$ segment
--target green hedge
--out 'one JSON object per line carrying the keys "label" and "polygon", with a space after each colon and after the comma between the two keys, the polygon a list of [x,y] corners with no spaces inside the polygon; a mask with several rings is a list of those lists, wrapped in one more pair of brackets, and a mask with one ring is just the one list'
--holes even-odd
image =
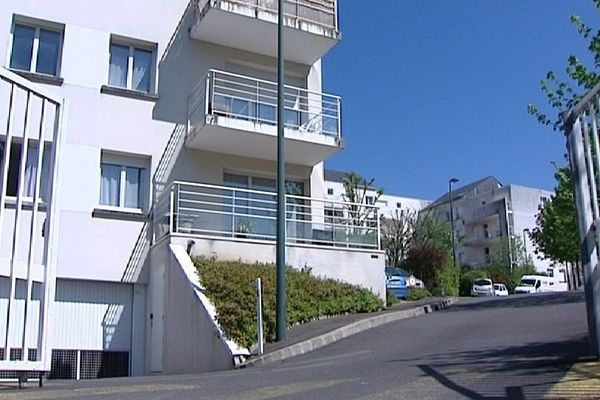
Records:
{"label": "green hedge", "polygon": [[[193,259],[206,294],[215,305],[217,312],[217,320],[227,336],[243,346],[250,347],[256,342],[257,331],[255,301],[255,278],[261,277],[263,289],[263,315],[266,340],[271,341],[275,336],[276,269],[272,264],[250,264],[232,261],[219,261],[207,258],[200,257]],[[286,321],[288,327],[296,324],[303,323],[325,316],[331,316],[350,313],[371,312],[381,310],[383,305],[380,299],[369,291],[352,285],[328,279],[319,279],[311,276],[309,272],[303,272],[289,268],[286,271],[286,300],[287,304]]]}
{"label": "green hedge", "polygon": [[423,288],[415,287],[411,287],[409,291],[409,295],[407,300],[412,301],[420,300],[429,297],[431,297],[431,294],[427,289]]}

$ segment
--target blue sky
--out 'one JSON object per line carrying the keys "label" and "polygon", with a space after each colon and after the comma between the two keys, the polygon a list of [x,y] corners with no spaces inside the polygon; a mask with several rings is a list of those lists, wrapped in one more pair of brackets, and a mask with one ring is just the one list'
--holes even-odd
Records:
{"label": "blue sky", "polygon": [[434,200],[447,190],[449,177],[460,178],[459,186],[493,174],[503,183],[552,189],[554,185],[552,161],[562,162],[565,149],[563,135],[539,124],[525,111],[529,102],[546,107],[539,83],[549,69],[564,72],[568,55],[573,54],[589,59],[585,43],[570,22],[570,16],[574,13],[593,26],[599,27],[598,14],[591,0],[339,0],[339,16],[342,40],[323,60],[324,91],[342,96],[343,132],[346,147],[326,162],[326,168],[356,171],[384,188],[387,193]]}

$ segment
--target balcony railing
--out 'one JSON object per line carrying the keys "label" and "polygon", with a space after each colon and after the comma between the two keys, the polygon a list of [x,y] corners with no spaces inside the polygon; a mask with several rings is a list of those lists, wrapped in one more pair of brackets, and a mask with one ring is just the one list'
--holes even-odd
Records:
{"label": "balcony railing", "polygon": [[[274,242],[276,238],[277,199],[276,193],[223,186],[184,182],[175,182],[161,196],[154,208],[153,217],[155,241],[165,235],[199,236],[213,238],[227,238],[265,242]],[[286,244],[329,246],[341,248],[380,250],[380,231],[378,206],[340,202],[286,194]]]}
{"label": "balcony railing", "polygon": [[[206,116],[231,118],[235,120],[250,121],[257,125],[269,125],[273,126],[277,124],[277,83],[216,70],[209,70],[206,76],[197,86],[189,97],[189,135],[193,134],[207,122]],[[284,116],[285,128],[310,135],[340,136],[341,121],[340,117],[341,99],[336,96],[310,91],[306,89],[285,85],[284,102],[285,111]]]}
{"label": "balcony railing", "polygon": [[481,243],[486,243],[497,242],[503,236],[502,231],[498,230],[497,231],[485,232],[482,233],[469,235],[465,237],[460,241],[466,245],[471,245]]}
{"label": "balcony railing", "polygon": [[[337,0],[284,0],[284,25],[310,31],[312,31],[305,25],[316,25],[323,30],[322,35],[332,31],[331,36],[337,36],[338,27],[337,6]],[[277,22],[278,4],[278,0],[207,0],[201,1],[195,20],[201,20],[210,7],[219,8],[240,14],[262,19]]]}

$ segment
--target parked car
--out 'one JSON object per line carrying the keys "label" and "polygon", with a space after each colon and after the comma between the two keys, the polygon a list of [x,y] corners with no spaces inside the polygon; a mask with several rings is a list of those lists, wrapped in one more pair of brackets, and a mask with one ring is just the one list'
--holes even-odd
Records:
{"label": "parked car", "polygon": [[493,296],[495,295],[493,283],[491,279],[487,279],[483,278],[484,279],[478,279],[474,280],[471,291],[471,296]]}
{"label": "parked car", "polygon": [[392,293],[398,299],[407,299],[409,294],[409,290],[406,273],[402,270],[398,268],[387,267],[385,268],[386,278],[386,289]]}
{"label": "parked car", "polygon": [[501,283],[495,283],[494,286],[494,290],[495,296],[508,296],[508,291],[505,285]]}

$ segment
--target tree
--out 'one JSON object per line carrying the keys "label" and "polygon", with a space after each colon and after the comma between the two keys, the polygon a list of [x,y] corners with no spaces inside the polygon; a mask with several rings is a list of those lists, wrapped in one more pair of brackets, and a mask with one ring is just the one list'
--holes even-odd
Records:
{"label": "tree", "polygon": [[454,265],[452,258],[451,233],[450,223],[438,219],[433,213],[424,213],[419,216],[413,229],[405,262],[406,269],[424,281],[431,292],[437,295],[458,295],[460,269]]}
{"label": "tree", "polygon": [[[372,208],[368,206],[374,205],[383,193],[383,188],[373,189],[374,177],[369,181],[353,171],[345,175],[342,179],[345,193],[341,196],[347,204],[349,217],[354,227],[364,226],[367,220],[374,217]],[[367,205],[368,190],[374,191],[372,198]]]}
{"label": "tree", "polygon": [[537,227],[531,232],[531,237],[537,252],[542,252],[545,258],[560,263],[577,263],[579,259],[579,246],[577,222],[577,214],[570,171],[568,167],[556,167],[555,176],[557,183],[554,194],[548,203],[542,207],[536,217]]}
{"label": "tree", "polygon": [[[586,24],[576,15],[571,15],[571,22],[588,45],[588,49],[594,58],[592,67],[586,67],[576,55],[570,54],[567,59],[566,80],[553,71],[549,71],[541,82],[541,90],[545,95],[549,105],[560,113],[570,109],[590,90],[600,81],[600,30],[595,30]],[[562,122],[559,117],[551,118],[534,104],[528,104],[528,113],[532,115],[541,123],[545,125],[552,125],[553,129],[557,130],[562,128]],[[600,12],[600,0],[593,0],[596,7]]]}
{"label": "tree", "polygon": [[417,215],[415,211],[405,210],[399,212],[395,209],[395,213],[390,216],[385,216],[382,218],[381,231],[381,238],[382,246],[386,253],[387,265],[399,267],[406,257],[409,248],[413,230],[417,220]]}

